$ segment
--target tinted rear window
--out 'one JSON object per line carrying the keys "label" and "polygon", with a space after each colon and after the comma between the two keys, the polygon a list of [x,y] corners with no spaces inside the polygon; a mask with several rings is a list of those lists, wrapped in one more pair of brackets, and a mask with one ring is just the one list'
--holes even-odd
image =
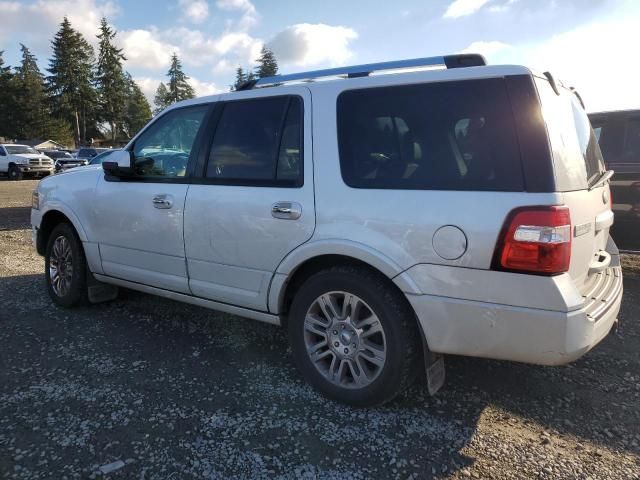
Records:
{"label": "tinted rear window", "polygon": [[560,95],[556,94],[549,82],[545,79],[536,78],[536,83],[540,97],[543,115],[546,124],[552,151],[559,188],[563,190],[572,190],[584,188],[590,181],[594,181],[605,168],[597,138],[585,111],[574,94],[564,88],[560,89]]}
{"label": "tinted rear window", "polygon": [[345,91],[339,96],[337,106],[340,161],[343,179],[350,186],[360,188],[524,191],[523,176],[511,109],[504,80],[500,79],[481,80],[446,82]]}

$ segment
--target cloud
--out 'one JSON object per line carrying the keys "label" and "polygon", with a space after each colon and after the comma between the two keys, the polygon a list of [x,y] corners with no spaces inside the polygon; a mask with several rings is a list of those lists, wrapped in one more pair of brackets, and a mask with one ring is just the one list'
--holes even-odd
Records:
{"label": "cloud", "polygon": [[445,13],[444,12],[443,18],[457,18],[470,15],[476,12],[480,9],[491,0],[454,0],[448,7]]}
{"label": "cloud", "polygon": [[209,17],[209,12],[208,3],[204,0],[178,0],[178,6],[181,10],[183,19],[187,20],[193,23],[198,24],[203,22]]}
{"label": "cloud", "polygon": [[342,26],[334,26],[323,24],[313,24],[303,23],[290,26],[278,33],[268,44],[281,64],[289,64],[297,66],[307,66],[325,63],[333,66],[345,64],[353,55],[349,44],[358,37],[356,31],[350,28]]}
{"label": "cloud", "polygon": [[89,42],[96,46],[97,42],[96,36],[101,18],[105,16],[110,18],[116,16],[120,10],[114,2],[107,0],[38,0],[30,3],[0,1],[0,17],[2,24],[0,31],[0,42],[4,43],[15,38],[30,47],[39,54],[48,53],[49,41],[58,29],[63,17],[67,16],[73,27],[82,33]]}
{"label": "cloud", "polygon": [[460,53],[478,53],[483,55],[486,57],[491,57],[495,55],[495,54],[504,50],[512,48],[512,46],[503,42],[497,41],[477,41],[472,43]]}
{"label": "cloud", "polygon": [[640,64],[630,60],[628,49],[620,47],[640,44],[639,16],[629,16],[624,19],[594,22],[554,36],[540,44],[522,47],[520,63],[524,59],[527,64],[541,71],[549,70],[558,78],[568,84],[576,87],[581,94],[589,111],[608,109],[640,108],[640,92],[637,87],[637,80],[640,76]]}
{"label": "cloud", "polygon": [[151,70],[155,70],[168,67],[170,62],[170,56],[174,52],[180,55],[181,51],[179,47],[168,42],[163,41],[159,36],[156,30],[135,29],[137,30],[122,31],[117,38],[118,43],[123,47],[127,61],[127,66],[141,67]]}
{"label": "cloud", "polygon": [[216,4],[219,9],[232,12],[236,11],[241,13],[241,19],[235,24],[231,23],[229,27],[234,26],[241,29],[246,30],[258,23],[260,17],[255,7],[250,0],[218,0]]}
{"label": "cloud", "polygon": [[197,97],[212,95],[216,94],[221,93],[228,90],[218,88],[216,84],[212,82],[201,81],[195,78],[191,77],[189,80],[189,82],[194,89]]}

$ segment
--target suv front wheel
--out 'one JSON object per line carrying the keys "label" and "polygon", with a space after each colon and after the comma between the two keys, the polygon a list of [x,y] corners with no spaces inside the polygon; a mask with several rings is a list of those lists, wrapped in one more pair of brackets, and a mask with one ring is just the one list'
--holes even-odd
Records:
{"label": "suv front wheel", "polygon": [[307,381],[329,398],[356,406],[370,406],[382,404],[392,399],[414,380],[420,358],[420,346],[419,333],[412,311],[401,293],[388,284],[388,280],[380,275],[365,268],[350,266],[343,266],[324,270],[310,277],[300,288],[294,297],[289,316],[289,336],[295,362]]}
{"label": "suv front wheel", "polygon": [[71,224],[61,223],[54,228],[49,237],[47,244],[45,256],[45,274],[48,292],[52,300],[57,304],[64,307],[71,307],[87,301],[86,262],[82,244]]}

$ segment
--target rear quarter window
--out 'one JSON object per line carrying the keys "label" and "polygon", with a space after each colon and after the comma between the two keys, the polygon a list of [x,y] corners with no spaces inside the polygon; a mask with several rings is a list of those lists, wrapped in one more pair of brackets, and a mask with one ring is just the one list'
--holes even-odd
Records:
{"label": "rear quarter window", "polygon": [[351,90],[340,93],[337,104],[338,137],[342,177],[347,185],[357,188],[459,190],[523,191],[524,187],[522,168],[511,108],[504,79],[483,79]]}

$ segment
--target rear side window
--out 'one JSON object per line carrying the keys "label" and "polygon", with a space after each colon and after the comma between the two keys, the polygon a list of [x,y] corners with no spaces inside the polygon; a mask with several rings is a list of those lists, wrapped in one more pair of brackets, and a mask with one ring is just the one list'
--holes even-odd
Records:
{"label": "rear side window", "polygon": [[584,188],[591,182],[595,181],[604,169],[604,163],[596,135],[586,114],[575,95],[564,88],[560,89],[560,95],[556,94],[549,82],[545,79],[536,78],[536,85],[540,96],[542,112],[546,125],[553,156],[559,190],[575,190]]}
{"label": "rear side window", "polygon": [[298,97],[280,96],[230,102],[225,105],[217,126],[210,152],[206,175],[209,179],[219,179],[222,183],[244,185],[267,185],[298,186],[302,184],[302,100]]}
{"label": "rear side window", "polygon": [[500,79],[448,82],[344,91],[338,98],[337,112],[340,162],[343,179],[350,186],[359,188],[523,191],[524,187],[522,168],[511,109],[504,80]]}

